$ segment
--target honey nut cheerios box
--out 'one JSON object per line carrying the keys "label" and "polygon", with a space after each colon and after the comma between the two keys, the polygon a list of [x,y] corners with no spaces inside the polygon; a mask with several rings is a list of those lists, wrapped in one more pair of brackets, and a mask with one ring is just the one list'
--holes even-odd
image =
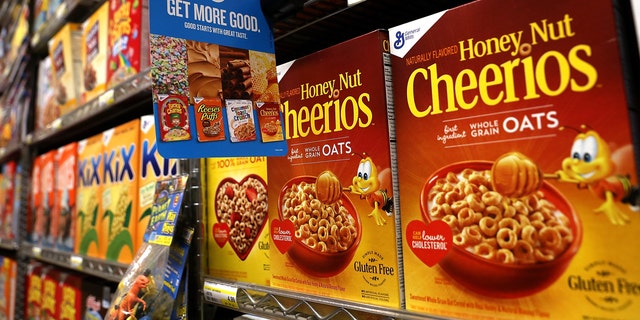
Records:
{"label": "honey nut cheerios box", "polygon": [[105,2],[89,17],[82,23],[82,42],[81,46],[82,58],[82,84],[79,88],[81,97],[80,103],[85,103],[95,98],[106,90],[107,76],[108,41],[109,31],[109,3]]}
{"label": "honey nut cheerios box", "polygon": [[388,53],[389,43],[386,31],[377,30],[279,66],[278,68],[281,104],[286,138],[289,144],[289,152],[285,157],[268,157],[271,278],[272,286],[305,293],[383,306],[399,308],[401,304],[401,283],[398,218],[394,209],[392,171],[393,123],[387,113],[392,106],[391,87],[391,73]]}
{"label": "honey nut cheerios box", "polygon": [[103,167],[103,153],[102,134],[98,134],[78,141],[77,148],[77,155],[78,159],[77,170],[78,170],[76,196],[77,211],[74,253],[84,256],[96,258],[105,258],[100,255],[100,247],[103,246],[98,235],[101,230],[102,199],[103,181],[102,177]]}
{"label": "honey nut cheerios box", "polygon": [[102,211],[99,216],[101,227],[99,234],[101,247],[100,254],[108,260],[124,263],[130,263],[135,255],[134,246],[136,234],[136,227],[139,217],[138,193],[139,169],[139,147],[140,119],[135,119],[104,131],[102,135],[103,151],[103,162],[104,168],[102,178],[103,186],[101,195],[102,201]]}
{"label": "honey nut cheerios box", "polygon": [[205,174],[207,200],[206,207],[206,247],[207,265],[206,274],[211,277],[268,286],[270,282],[269,237],[268,217],[267,170],[267,157],[233,157],[231,158],[207,158]]}
{"label": "honey nut cheerios box", "polygon": [[625,22],[623,2],[591,1],[587,7],[578,1],[515,1],[481,0],[419,19],[390,29],[393,74],[405,279],[421,279],[405,282],[406,309],[437,316],[472,319],[636,319],[640,313],[640,268],[637,157],[637,105],[632,105],[633,90],[626,91],[625,72],[633,70],[625,43],[627,35],[618,33],[618,25]]}
{"label": "honey nut cheerios box", "polygon": [[178,160],[165,158],[158,153],[155,130],[155,117],[152,115],[145,115],[140,118],[140,130],[139,134],[140,140],[138,144],[139,150],[138,175],[139,173],[138,192],[139,213],[136,224],[136,231],[134,241],[134,253],[141,247],[144,239],[144,235],[148,225],[155,194],[156,183],[160,178],[174,176],[178,174]]}

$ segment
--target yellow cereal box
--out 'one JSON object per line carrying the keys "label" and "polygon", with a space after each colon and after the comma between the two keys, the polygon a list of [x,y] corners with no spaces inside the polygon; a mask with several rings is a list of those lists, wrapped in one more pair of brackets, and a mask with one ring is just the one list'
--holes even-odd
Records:
{"label": "yellow cereal box", "polygon": [[207,189],[206,220],[207,230],[206,248],[208,264],[207,275],[228,280],[247,282],[262,285],[270,285],[269,234],[267,212],[268,201],[267,192],[267,157],[243,157],[241,158],[214,158],[206,159],[206,183]]}
{"label": "yellow cereal box", "polygon": [[175,159],[166,159],[159,154],[157,148],[155,130],[155,117],[152,115],[145,115],[140,118],[140,141],[138,145],[140,154],[139,159],[139,173],[138,194],[139,212],[134,242],[134,253],[141,246],[144,240],[145,231],[148,225],[155,194],[155,186],[159,178],[172,176],[178,174],[178,161]]}
{"label": "yellow cereal box", "polygon": [[138,183],[139,175],[138,170],[139,154],[138,149],[140,127],[140,120],[136,119],[108,130],[102,133],[104,170],[102,176],[104,186],[102,190],[102,211],[100,215],[101,223],[100,242],[105,244],[101,248],[101,253],[106,259],[123,263],[128,263],[132,261],[134,254],[134,238],[136,234],[136,226],[138,218]]}
{"label": "yellow cereal box", "polygon": [[89,101],[105,91],[107,79],[106,75],[107,71],[109,19],[109,7],[107,2],[106,2],[95,11],[82,25],[82,85],[79,87],[81,92],[81,103]]}
{"label": "yellow cereal box", "polygon": [[393,128],[389,126],[390,80],[389,65],[384,63],[389,43],[386,32],[375,31],[277,67],[286,139],[290,145],[287,157],[268,157],[269,183],[269,216],[271,243],[270,253],[272,274],[271,285],[291,290],[395,308],[401,307],[398,216],[394,214],[392,172]]}
{"label": "yellow cereal box", "polygon": [[74,23],[66,23],[59,32],[55,34],[49,42],[49,53],[52,63],[52,84],[56,101],[59,105],[59,116],[63,116],[76,108],[80,100],[80,90],[82,82],[82,61],[80,53],[82,36],[81,25]]}
{"label": "yellow cereal box", "polygon": [[398,170],[403,237],[406,309],[440,317],[470,319],[638,319],[640,312],[640,231],[640,186],[638,182],[638,111],[636,82],[629,83],[625,34],[620,34],[621,12],[618,1],[594,0],[587,7],[579,0],[556,1],[480,0],[404,24],[390,29],[396,117]]}
{"label": "yellow cereal box", "polygon": [[100,216],[102,212],[102,207],[101,198],[103,185],[101,176],[103,171],[103,155],[102,134],[78,141],[77,149],[78,159],[78,169],[76,197],[77,213],[76,234],[74,252],[83,256],[96,257],[100,257],[99,248],[103,245],[99,241],[98,233],[100,232]]}

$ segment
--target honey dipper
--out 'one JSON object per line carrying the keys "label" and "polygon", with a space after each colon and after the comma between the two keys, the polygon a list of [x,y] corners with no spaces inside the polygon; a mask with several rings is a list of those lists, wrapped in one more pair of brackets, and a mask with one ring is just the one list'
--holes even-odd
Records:
{"label": "honey dipper", "polygon": [[322,171],[316,179],[316,195],[318,199],[323,203],[327,204],[331,204],[336,202],[340,199],[341,195],[344,190],[348,191],[348,188],[342,188],[341,184],[337,176],[333,172],[329,171]]}
{"label": "honey dipper", "polygon": [[529,195],[539,190],[542,185],[544,178],[558,178],[552,174],[548,175],[542,173],[540,169],[535,162],[523,154],[516,152],[509,152],[499,157],[493,164],[491,170],[491,182],[494,190],[505,196],[517,198]]}

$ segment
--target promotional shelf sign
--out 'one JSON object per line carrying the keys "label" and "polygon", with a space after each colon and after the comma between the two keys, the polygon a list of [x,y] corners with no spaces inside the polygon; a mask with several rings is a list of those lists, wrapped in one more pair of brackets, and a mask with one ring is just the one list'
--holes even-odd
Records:
{"label": "promotional shelf sign", "polygon": [[272,32],[263,14],[258,0],[238,2],[219,0],[197,0],[191,1],[169,0],[149,3],[150,21],[150,53],[154,114],[157,120],[156,132],[159,153],[166,158],[192,158],[234,156],[285,156],[288,150],[279,109],[279,91],[277,82],[275,52]]}

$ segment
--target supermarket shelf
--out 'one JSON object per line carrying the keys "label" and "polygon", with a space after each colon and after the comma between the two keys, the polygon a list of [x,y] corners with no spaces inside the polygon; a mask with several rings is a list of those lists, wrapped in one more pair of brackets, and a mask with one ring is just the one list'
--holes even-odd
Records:
{"label": "supermarket shelf", "polygon": [[20,153],[20,152],[24,146],[22,143],[18,142],[12,142],[7,145],[8,146],[2,147],[0,147],[0,163],[4,163],[11,159],[19,158],[18,157]]}
{"label": "supermarket shelf", "polygon": [[64,26],[64,24],[70,21],[81,22],[101,3],[105,0],[65,0],[57,9],[54,17],[49,17],[45,23],[34,33],[31,42],[32,51],[41,54],[48,54],[48,40]]}
{"label": "supermarket shelf", "polygon": [[114,121],[121,119],[131,119],[135,116],[152,113],[151,94],[151,78],[150,69],[146,69],[122,83],[104,93],[55,121],[48,127],[29,134],[26,140],[28,144],[38,146],[53,146],[76,139],[85,138],[113,126]]}
{"label": "supermarket shelf", "polygon": [[68,252],[63,252],[32,245],[25,242],[20,250],[30,257],[46,263],[81,272],[90,275],[105,279],[109,281],[118,282],[122,279],[127,270],[128,266],[120,263],[87,257],[82,256]]}
{"label": "supermarket shelf", "polygon": [[18,250],[19,248],[19,246],[16,240],[2,239],[0,239],[0,247],[1,249],[10,250]]}
{"label": "supermarket shelf", "polygon": [[446,319],[428,315],[401,310],[375,306],[342,300],[298,293],[280,289],[205,277],[203,291],[205,302],[222,307],[237,310],[241,312],[276,319],[293,319],[298,320],[305,319],[310,320],[365,319]]}

